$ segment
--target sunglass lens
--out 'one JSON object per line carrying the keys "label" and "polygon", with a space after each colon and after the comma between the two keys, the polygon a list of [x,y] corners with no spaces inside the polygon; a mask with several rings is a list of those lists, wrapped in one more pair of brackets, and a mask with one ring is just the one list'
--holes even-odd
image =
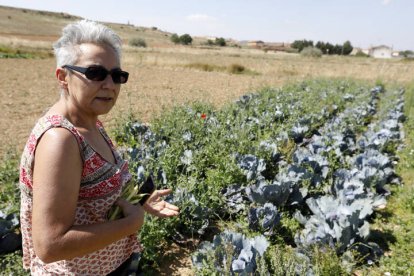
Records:
{"label": "sunglass lens", "polygon": [[89,79],[95,81],[101,81],[105,79],[108,73],[108,72],[105,68],[99,67],[89,67],[87,71],[85,72],[85,76]]}
{"label": "sunglass lens", "polygon": [[128,78],[128,73],[120,70],[118,71],[112,71],[111,75],[114,83],[123,84],[127,82]]}
{"label": "sunglass lens", "polygon": [[129,74],[127,72],[121,71],[120,74],[120,83],[126,83],[128,79]]}

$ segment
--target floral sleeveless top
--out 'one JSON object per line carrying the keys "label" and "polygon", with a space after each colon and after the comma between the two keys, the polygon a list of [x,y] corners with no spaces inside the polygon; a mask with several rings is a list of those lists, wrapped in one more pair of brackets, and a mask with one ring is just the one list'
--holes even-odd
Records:
{"label": "floral sleeveless top", "polygon": [[114,164],[108,162],[88,144],[84,138],[68,120],[58,114],[40,118],[30,135],[22,155],[20,167],[21,210],[20,214],[23,245],[23,265],[25,269],[30,269],[33,275],[105,275],[113,271],[128,258],[134,252],[139,252],[141,248],[137,239],[136,235],[126,237],[95,252],[82,256],[47,264],[41,261],[36,255],[33,248],[31,216],[32,218],[32,198],[34,155],[39,138],[49,129],[59,127],[69,130],[77,140],[83,162],[83,169],[76,211],[75,224],[79,225],[97,223],[106,221],[108,212],[121,193],[122,188],[131,178],[128,169],[128,164],[115,149],[99,120],[96,125],[112,150],[116,163]]}

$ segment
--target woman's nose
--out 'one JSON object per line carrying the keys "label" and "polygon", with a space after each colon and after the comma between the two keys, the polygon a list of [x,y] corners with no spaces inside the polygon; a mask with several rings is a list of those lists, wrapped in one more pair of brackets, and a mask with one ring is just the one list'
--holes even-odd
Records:
{"label": "woman's nose", "polygon": [[111,75],[109,73],[103,81],[103,86],[106,88],[111,88],[116,87],[116,85],[113,80]]}

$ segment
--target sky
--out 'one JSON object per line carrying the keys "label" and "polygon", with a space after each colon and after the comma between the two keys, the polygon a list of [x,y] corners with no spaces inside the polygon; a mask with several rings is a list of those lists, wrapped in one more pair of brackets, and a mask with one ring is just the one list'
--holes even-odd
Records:
{"label": "sky", "polygon": [[156,27],[161,30],[181,35],[187,33],[193,36],[206,36],[230,38],[238,40],[261,40],[267,42],[290,42],[303,39],[341,44],[348,40],[356,47],[367,48],[373,46],[386,45],[391,47],[395,50],[414,50],[414,0],[185,0],[82,0],[0,0],[0,5],[6,6],[67,13],[96,21],[130,24],[146,27]]}

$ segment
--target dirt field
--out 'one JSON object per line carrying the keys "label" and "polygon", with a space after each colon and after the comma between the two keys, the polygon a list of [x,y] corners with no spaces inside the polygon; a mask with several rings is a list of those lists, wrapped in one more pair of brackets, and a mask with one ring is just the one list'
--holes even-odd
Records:
{"label": "dirt field", "polygon": [[[211,50],[185,47],[146,49],[136,50],[126,47],[122,68],[130,72],[130,81],[122,88],[118,103],[111,113],[101,118],[110,130],[119,118],[131,112],[142,121],[149,121],[163,111],[173,106],[194,101],[202,101],[211,103],[218,107],[249,92],[256,91],[265,86],[274,86],[279,87],[289,82],[315,77],[346,77],[376,81],[408,83],[414,79],[414,62],[345,57],[325,57],[318,59],[311,59],[292,54],[265,53],[258,50],[234,49]],[[55,63],[54,59],[49,59],[2,59],[0,63],[0,88],[2,116],[0,118],[0,127],[3,131],[0,135],[0,155],[4,155],[10,148],[21,152],[28,135],[38,117],[59,98],[58,88],[54,77]],[[225,67],[231,64],[239,64],[255,73],[237,75],[219,71],[208,72],[185,67],[189,64],[205,64]]]}

